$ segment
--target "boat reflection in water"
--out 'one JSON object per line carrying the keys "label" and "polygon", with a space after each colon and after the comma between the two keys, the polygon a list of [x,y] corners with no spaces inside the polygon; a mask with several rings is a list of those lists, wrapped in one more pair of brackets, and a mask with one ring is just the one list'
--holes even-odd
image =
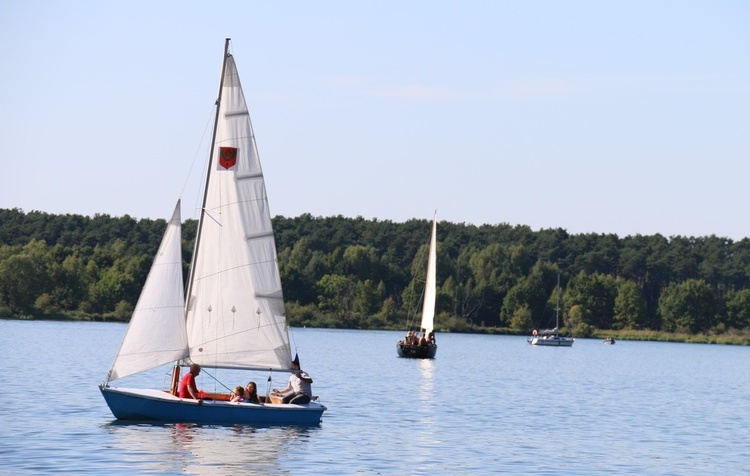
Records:
{"label": "boat reflection in water", "polygon": [[320,428],[287,426],[262,427],[245,425],[158,424],[115,421],[104,427],[115,439],[117,448],[128,448],[129,452],[138,455],[139,467],[134,467],[125,454],[122,462],[135,473],[150,472],[164,474],[180,473],[198,475],[229,474],[241,474],[249,471],[253,474],[270,474],[278,471],[280,462],[301,450],[299,445],[306,445]]}

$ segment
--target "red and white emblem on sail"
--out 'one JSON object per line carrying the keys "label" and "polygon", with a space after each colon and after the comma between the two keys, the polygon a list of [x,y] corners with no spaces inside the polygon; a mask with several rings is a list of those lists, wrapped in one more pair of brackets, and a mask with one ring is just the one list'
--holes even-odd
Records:
{"label": "red and white emblem on sail", "polygon": [[229,169],[236,165],[237,153],[238,149],[234,147],[219,147],[219,165],[225,169]]}

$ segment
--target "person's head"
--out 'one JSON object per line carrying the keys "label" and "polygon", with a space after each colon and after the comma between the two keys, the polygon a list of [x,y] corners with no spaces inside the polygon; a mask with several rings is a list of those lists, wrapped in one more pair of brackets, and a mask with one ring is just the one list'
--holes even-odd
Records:
{"label": "person's head", "polygon": [[244,394],[244,388],[241,386],[236,386],[234,390],[234,395],[239,396],[243,396]]}
{"label": "person's head", "polygon": [[291,364],[293,370],[300,370],[300,365],[299,358],[297,354],[295,354],[295,356]]}
{"label": "person's head", "polygon": [[190,373],[194,374],[192,375],[197,375],[199,374],[201,369],[199,364],[194,363],[190,365]]}
{"label": "person's head", "polygon": [[248,396],[252,396],[257,394],[257,386],[255,382],[253,381],[249,381],[245,388]]}

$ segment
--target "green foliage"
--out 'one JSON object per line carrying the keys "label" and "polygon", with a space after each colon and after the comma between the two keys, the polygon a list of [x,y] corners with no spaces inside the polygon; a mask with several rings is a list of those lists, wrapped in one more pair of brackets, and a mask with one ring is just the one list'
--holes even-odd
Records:
{"label": "green foliage", "polygon": [[659,312],[662,318],[663,328],[671,332],[686,329],[693,333],[705,331],[711,327],[716,316],[718,305],[716,298],[709,284],[702,280],[690,279],[681,283],[670,285],[662,294],[659,300]]}
{"label": "green foliage", "polygon": [[726,307],[726,324],[729,328],[740,329],[750,328],[750,289],[743,289],[739,291],[731,291],[727,293],[725,297]]}
{"label": "green foliage", "polygon": [[613,329],[639,329],[646,326],[646,302],[638,285],[634,282],[618,278],[616,282],[617,290],[617,294],[614,305]]}
{"label": "green foliage", "polygon": [[511,319],[511,328],[528,333],[532,330],[533,326],[532,314],[528,306],[524,305],[516,309]]}
{"label": "green foliage", "polygon": [[502,310],[501,323],[511,323],[515,315],[521,310],[528,311],[532,320],[540,325],[535,327],[544,327],[550,324],[554,325],[554,319],[550,322],[545,322],[545,312],[548,295],[539,276],[531,275],[520,279],[518,283],[509,290],[505,298]]}
{"label": "green foliage", "polygon": [[[750,330],[750,238],[737,241],[711,236],[705,238],[599,234],[570,235],[563,229],[544,229],[534,233],[529,227],[504,224],[476,226],[443,222],[438,224],[438,288],[436,326],[439,331],[523,333],[554,324],[557,276],[562,280],[561,326],[577,337],[602,331],[633,332],[685,331],[688,335],[735,336]],[[337,216],[322,218],[306,214],[295,218],[277,217],[273,219],[288,321],[292,325],[323,327],[402,329],[420,310],[431,221],[415,219],[402,223]],[[136,220],[130,217],[58,215],[0,209],[0,315],[20,317],[64,317],[127,320],[135,305],[167,222],[163,220]],[[185,272],[191,256],[196,226],[195,219],[183,224],[183,256]]]}
{"label": "green foliage", "polygon": [[592,327],[599,328],[612,328],[617,290],[615,279],[611,276],[599,273],[587,274],[582,271],[572,279],[566,293],[565,302],[568,307],[576,305],[580,308],[582,322]]}
{"label": "green foliage", "polygon": [[50,291],[50,282],[48,270],[49,262],[45,242],[33,240],[22,247],[15,247],[15,250],[5,248],[0,254],[7,256],[0,261],[0,301],[14,314],[30,315],[34,313],[34,306],[38,297]]}

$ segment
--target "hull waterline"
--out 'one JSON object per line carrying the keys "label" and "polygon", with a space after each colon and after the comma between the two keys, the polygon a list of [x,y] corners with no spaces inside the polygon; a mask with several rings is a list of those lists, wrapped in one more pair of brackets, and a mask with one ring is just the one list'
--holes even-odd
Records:
{"label": "hull waterline", "polygon": [[572,347],[574,342],[574,338],[557,337],[558,338],[544,338],[534,337],[527,340],[530,345],[540,346],[563,347]]}
{"label": "hull waterline", "polygon": [[412,345],[397,343],[397,352],[399,357],[408,358],[413,358],[430,359],[435,358],[437,350],[437,345],[429,345],[425,346],[419,345]]}
{"label": "hull waterline", "polygon": [[119,420],[176,422],[187,423],[218,423],[280,425],[318,425],[326,407],[316,402],[303,405],[234,403],[219,401],[205,400],[200,405],[197,400],[179,398],[160,390],[119,388],[100,386],[102,394],[114,416]]}

